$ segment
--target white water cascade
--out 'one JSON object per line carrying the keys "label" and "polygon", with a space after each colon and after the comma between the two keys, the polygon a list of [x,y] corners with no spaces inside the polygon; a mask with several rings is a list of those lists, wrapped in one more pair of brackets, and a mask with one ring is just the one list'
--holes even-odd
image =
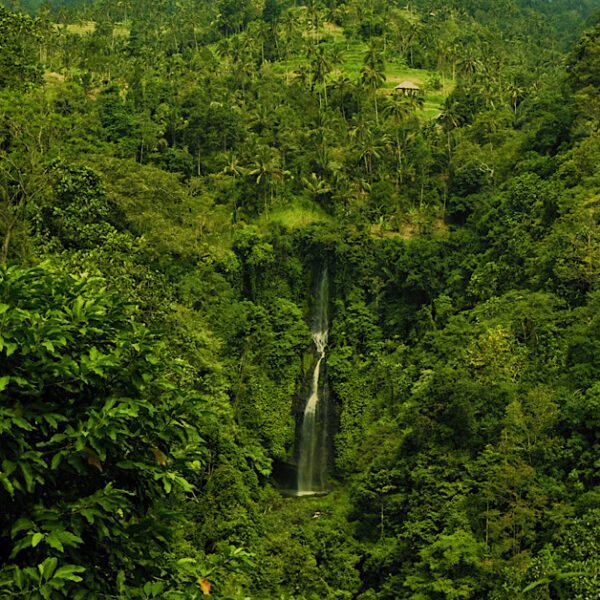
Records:
{"label": "white water cascade", "polygon": [[298,474],[298,495],[310,495],[324,490],[327,467],[327,408],[323,392],[319,385],[321,371],[328,339],[328,279],[327,268],[323,268],[316,292],[315,312],[311,329],[312,337],[318,356],[312,378],[310,393],[303,415],[299,451]]}

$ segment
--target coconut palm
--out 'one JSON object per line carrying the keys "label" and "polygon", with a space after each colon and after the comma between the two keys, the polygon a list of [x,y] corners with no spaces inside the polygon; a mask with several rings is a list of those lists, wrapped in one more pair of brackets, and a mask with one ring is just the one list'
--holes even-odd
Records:
{"label": "coconut palm", "polygon": [[306,12],[305,16],[306,20],[306,26],[307,30],[312,31],[317,35],[321,25],[321,17],[319,8],[317,0],[308,0],[306,3]]}
{"label": "coconut palm", "polygon": [[457,109],[457,105],[454,103],[447,103],[442,113],[438,117],[438,122],[441,126],[443,131],[446,133],[447,151],[447,157],[450,161],[451,151],[451,135],[453,130],[461,125],[464,120],[462,115]]}
{"label": "coconut palm", "polygon": [[515,123],[516,123],[517,113],[517,108],[523,99],[525,94],[525,89],[519,85],[517,81],[513,80],[507,87],[506,91],[508,95],[510,104],[513,110]]}
{"label": "coconut palm", "polygon": [[368,47],[363,56],[363,64],[372,68],[383,71],[385,67],[385,63],[384,59],[383,54],[380,47],[375,43],[371,43]]}
{"label": "coconut palm", "polygon": [[344,105],[344,98],[346,93],[353,91],[355,87],[353,82],[349,78],[343,74],[341,74],[331,82],[331,87],[337,94],[339,106],[343,117],[346,121],[346,117]]}
{"label": "coconut palm", "polygon": [[366,121],[364,120],[355,120],[352,125],[348,131],[350,137],[360,141],[366,138],[370,134],[370,130]]}
{"label": "coconut palm", "polygon": [[260,64],[264,63],[265,59],[264,48],[265,41],[270,32],[270,28],[269,24],[261,20],[255,20],[248,24],[246,31],[246,36],[249,42],[250,47],[257,53],[260,58]]}
{"label": "coconut palm", "polygon": [[[280,60],[287,61],[292,48],[299,35],[299,25],[298,20],[291,10],[287,10],[279,19],[276,26],[276,42]],[[288,73],[286,69],[286,82],[288,77]]]}
{"label": "coconut palm", "polygon": [[248,170],[248,174],[254,178],[256,183],[262,190],[265,212],[268,213],[269,207],[269,200],[271,204],[274,196],[275,187],[279,184],[283,183],[285,175],[290,173],[282,169],[279,154],[276,150],[266,147],[261,147],[257,154],[251,169]]}
{"label": "coconut palm", "polygon": [[377,100],[377,91],[382,85],[386,78],[384,71],[381,69],[367,65],[364,65],[361,71],[361,82],[371,93],[374,103],[376,122],[379,123],[378,107]]}
{"label": "coconut palm", "polygon": [[[221,154],[221,161],[224,166],[220,172],[220,174],[232,177],[236,181],[238,177],[243,177],[248,173],[248,169],[242,166],[236,153],[232,151],[227,151]],[[237,202],[236,194],[234,192],[233,197],[233,202],[232,221],[234,224],[237,220],[238,209],[239,209]]]}
{"label": "coconut palm", "polygon": [[331,193],[331,188],[326,180],[315,173],[312,173],[310,177],[302,179],[305,190],[309,197],[314,201],[322,205],[326,199],[327,195]]}
{"label": "coconut palm", "polygon": [[[325,46],[320,45],[310,51],[311,59],[311,67],[312,81],[313,85],[322,85],[324,97],[325,106],[327,106],[327,85],[326,78],[332,68],[331,58],[329,52]],[[321,97],[319,96],[320,105],[321,103]]]}
{"label": "coconut palm", "polygon": [[465,54],[457,60],[457,65],[460,71],[464,76],[469,77],[473,77],[477,73],[478,73],[482,66],[482,62],[475,55],[472,49],[469,46],[467,53]]}
{"label": "coconut palm", "polygon": [[409,97],[396,94],[388,100],[382,110],[382,114],[393,122],[394,127],[395,149],[397,164],[397,176],[396,181],[398,184],[398,176],[401,180],[402,148],[401,139],[402,130],[406,129],[405,125],[411,116],[414,117],[415,113],[415,105],[413,101],[413,97]]}
{"label": "coconut palm", "polygon": [[377,89],[382,85],[385,80],[385,63],[382,51],[376,43],[371,43],[365,52],[363,59],[363,67],[361,71],[361,82],[373,95],[376,119],[377,124],[379,122],[377,100]]}
{"label": "coconut palm", "polygon": [[369,177],[369,181],[372,181],[373,169],[373,160],[380,158],[384,145],[369,131],[367,135],[357,140],[357,142],[354,148],[357,154],[358,162],[363,162],[366,175]]}

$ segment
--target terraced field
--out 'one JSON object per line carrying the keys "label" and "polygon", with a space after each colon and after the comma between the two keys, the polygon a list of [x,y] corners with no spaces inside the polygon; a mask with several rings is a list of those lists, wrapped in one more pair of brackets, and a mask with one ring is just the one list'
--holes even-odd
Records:
{"label": "terraced field", "polygon": [[[424,106],[420,112],[423,119],[430,119],[440,113],[445,100],[454,87],[454,81],[447,79],[443,79],[440,75],[433,71],[412,68],[408,66],[401,56],[389,57],[386,63],[386,79],[379,93],[383,95],[392,93],[393,89],[400,83],[407,80],[416,84],[425,91]],[[323,30],[324,43],[338,52],[342,59],[341,64],[329,74],[329,79],[335,79],[341,72],[354,82],[358,81],[363,64],[364,55],[367,49],[367,44],[361,41],[347,41],[343,34],[343,29],[334,25],[326,23]],[[276,69],[293,73],[306,58],[297,56],[290,60],[275,65]],[[444,85],[439,89],[435,90],[428,87],[432,80],[437,74]]]}

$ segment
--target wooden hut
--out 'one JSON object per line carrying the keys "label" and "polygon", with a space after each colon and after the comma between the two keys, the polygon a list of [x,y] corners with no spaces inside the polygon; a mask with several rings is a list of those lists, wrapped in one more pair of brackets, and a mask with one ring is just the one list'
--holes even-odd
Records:
{"label": "wooden hut", "polygon": [[413,82],[406,80],[395,86],[394,90],[402,92],[406,96],[413,95],[417,95],[420,91],[420,87]]}

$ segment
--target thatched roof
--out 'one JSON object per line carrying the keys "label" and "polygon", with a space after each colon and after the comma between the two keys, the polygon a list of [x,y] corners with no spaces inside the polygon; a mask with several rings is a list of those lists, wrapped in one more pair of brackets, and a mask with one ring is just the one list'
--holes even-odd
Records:
{"label": "thatched roof", "polygon": [[420,89],[418,85],[417,85],[413,82],[406,80],[397,85],[394,89],[399,90],[418,90]]}

